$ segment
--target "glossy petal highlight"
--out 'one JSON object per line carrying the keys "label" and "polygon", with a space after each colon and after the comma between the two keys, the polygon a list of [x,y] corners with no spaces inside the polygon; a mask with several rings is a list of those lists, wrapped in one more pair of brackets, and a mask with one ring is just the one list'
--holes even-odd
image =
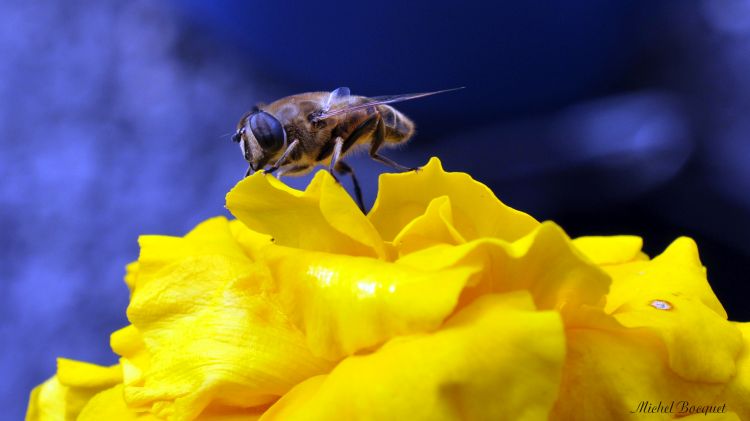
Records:
{"label": "glossy petal highlight", "polygon": [[330,360],[337,360],[360,350],[380,344],[393,336],[434,330],[453,312],[461,292],[468,280],[479,268],[470,264],[435,270],[399,265],[371,258],[345,256],[280,247],[268,248],[260,260],[266,264],[277,281],[280,298],[284,311],[290,319],[307,336],[307,343],[314,354]]}

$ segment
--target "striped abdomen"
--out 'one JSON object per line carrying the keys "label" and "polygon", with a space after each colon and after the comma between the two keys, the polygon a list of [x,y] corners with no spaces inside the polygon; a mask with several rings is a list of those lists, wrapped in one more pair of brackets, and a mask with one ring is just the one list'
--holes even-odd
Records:
{"label": "striped abdomen", "polygon": [[401,143],[407,141],[413,136],[415,129],[414,123],[406,116],[389,105],[379,105],[378,110],[386,126],[386,134],[385,143]]}

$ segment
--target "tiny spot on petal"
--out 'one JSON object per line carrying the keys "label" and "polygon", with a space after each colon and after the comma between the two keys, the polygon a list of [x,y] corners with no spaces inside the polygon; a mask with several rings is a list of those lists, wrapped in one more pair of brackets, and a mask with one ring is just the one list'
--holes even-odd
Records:
{"label": "tiny spot on petal", "polygon": [[667,301],[663,300],[654,300],[649,304],[653,307],[660,310],[670,310],[673,308],[672,304]]}

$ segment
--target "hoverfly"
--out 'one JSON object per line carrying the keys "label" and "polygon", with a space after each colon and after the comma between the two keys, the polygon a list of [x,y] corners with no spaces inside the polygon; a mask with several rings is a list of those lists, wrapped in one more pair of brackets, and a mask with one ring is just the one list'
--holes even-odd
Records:
{"label": "hoverfly", "polygon": [[380,154],[380,148],[402,144],[413,136],[415,129],[414,122],[389,104],[456,90],[460,88],[431,92],[374,97],[368,97],[351,95],[349,88],[341,87],[331,92],[309,92],[286,97],[264,106],[258,106],[240,118],[233,141],[239,143],[245,160],[250,164],[245,176],[262,169],[268,174],[276,172],[277,176],[286,175],[296,176],[306,174],[319,164],[328,165],[329,172],[336,178],[334,173],[351,175],[357,201],[360,208],[365,211],[361,190],[353,170],[342,158],[358,147],[369,146],[369,154],[371,158],[398,170],[405,171],[417,169],[404,166]]}

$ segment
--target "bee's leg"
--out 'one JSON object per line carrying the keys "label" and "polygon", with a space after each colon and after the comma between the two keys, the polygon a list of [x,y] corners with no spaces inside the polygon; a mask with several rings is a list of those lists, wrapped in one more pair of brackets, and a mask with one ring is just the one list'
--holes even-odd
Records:
{"label": "bee's leg", "polygon": [[250,148],[246,139],[243,139],[240,143],[240,147],[243,153],[243,158],[247,161],[249,165],[247,170],[245,174],[245,178],[251,175],[255,170],[253,167],[250,152]]}
{"label": "bee's leg", "polygon": [[282,155],[269,169],[264,171],[267,174],[271,174],[275,171],[279,169],[279,167],[283,165],[286,160],[291,152],[296,148],[299,143],[299,139],[295,139],[287,148]]}
{"label": "bee's leg", "polygon": [[248,140],[244,139],[240,142],[240,147],[243,153],[243,156],[245,160],[249,163],[250,163],[252,159],[250,146],[249,145]]}
{"label": "bee's leg", "polygon": [[293,166],[289,166],[281,168],[276,174],[276,177],[280,179],[282,175],[291,174],[296,174],[303,173],[310,169],[310,165],[297,165]]}
{"label": "bee's leg", "polygon": [[334,142],[334,146],[329,166],[329,172],[337,182],[339,182],[338,178],[335,176],[334,171],[339,160],[341,154],[344,141],[341,137],[337,137]]}
{"label": "bee's leg", "polygon": [[403,171],[409,171],[416,170],[419,168],[412,168],[399,164],[392,160],[379,154],[378,151],[382,145],[385,139],[385,125],[382,118],[378,117],[377,125],[373,134],[369,154],[371,158],[391,167]]}
{"label": "bee's leg", "polygon": [[352,168],[346,163],[342,160],[338,160],[335,167],[336,171],[343,175],[345,174],[349,174],[352,180],[355,193],[355,197],[358,205],[363,213],[366,214],[367,212],[364,203],[361,189],[358,181]]}

